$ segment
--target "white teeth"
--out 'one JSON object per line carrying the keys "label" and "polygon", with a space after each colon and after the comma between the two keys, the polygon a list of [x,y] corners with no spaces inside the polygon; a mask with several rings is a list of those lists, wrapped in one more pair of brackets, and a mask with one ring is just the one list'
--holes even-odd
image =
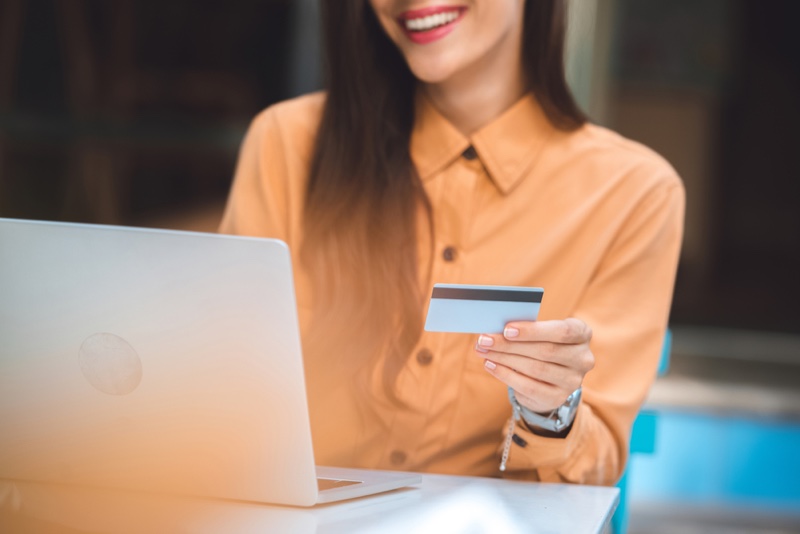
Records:
{"label": "white teeth", "polygon": [[458,18],[458,12],[454,11],[453,11],[412,19],[406,19],[405,23],[408,30],[415,31],[427,31],[439,26],[447,24]]}

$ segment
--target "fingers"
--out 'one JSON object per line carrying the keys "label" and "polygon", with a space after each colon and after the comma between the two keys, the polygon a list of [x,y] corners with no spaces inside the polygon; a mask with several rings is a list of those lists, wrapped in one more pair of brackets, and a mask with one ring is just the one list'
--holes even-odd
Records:
{"label": "fingers", "polygon": [[594,367],[594,358],[587,344],[564,344],[540,341],[535,342],[517,341],[510,341],[499,335],[480,335],[475,350],[483,354],[493,353],[519,355],[538,360],[568,367],[581,371],[585,374]]}
{"label": "fingers", "polygon": [[548,342],[562,344],[574,344],[587,343],[591,340],[592,334],[591,328],[582,320],[575,318],[569,318],[564,320],[538,321],[523,321],[511,322],[506,325],[503,337],[509,340],[535,342]]}
{"label": "fingers", "polygon": [[538,412],[547,412],[555,409],[563,404],[565,400],[573,390],[568,391],[550,384],[542,382],[521,374],[512,369],[501,364],[495,364],[488,359],[485,368],[490,374],[514,390],[518,402],[529,409]]}
{"label": "fingers", "polygon": [[540,382],[556,386],[561,389],[572,391],[580,387],[584,373],[565,366],[520,355],[491,352],[480,355],[485,359],[513,370],[518,373]]}
{"label": "fingers", "polygon": [[532,322],[528,321],[516,321],[507,324],[503,335],[480,335],[475,349],[485,361],[485,370],[514,390],[521,404],[535,411],[548,411],[559,407],[569,395],[581,386],[584,376],[594,367],[595,359],[589,347],[592,334],[590,327],[580,319],[571,318],[563,320]]}

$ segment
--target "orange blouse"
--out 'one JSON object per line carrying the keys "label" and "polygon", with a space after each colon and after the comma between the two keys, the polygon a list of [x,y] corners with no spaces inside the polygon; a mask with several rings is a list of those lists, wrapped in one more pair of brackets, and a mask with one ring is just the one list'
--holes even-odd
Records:
{"label": "orange blouse", "polygon": [[[527,96],[469,138],[457,131],[424,97],[419,97],[410,151],[434,210],[435,244],[431,282],[545,287],[539,319],[582,318],[594,331],[591,347],[597,363],[584,379],[582,402],[567,438],[541,437],[516,427],[528,446],[512,445],[506,473],[499,473],[500,447],[511,410],[505,385],[488,374],[473,349],[477,336],[424,332],[397,381],[399,398],[406,404],[401,408],[387,400],[380,384],[360,389],[331,383],[324,392],[310,391],[322,413],[311,419],[317,464],[600,484],[614,484],[624,468],[632,423],[655,376],[669,311],[682,233],[684,201],[683,185],[671,166],[655,153],[602,127],[588,124],[571,133],[554,129],[532,95]],[[221,229],[225,233],[280,238],[293,250],[301,330],[309,328],[309,278],[299,262],[305,182],[325,96],[318,93],[271,106],[254,120],[242,146],[236,174]]]}

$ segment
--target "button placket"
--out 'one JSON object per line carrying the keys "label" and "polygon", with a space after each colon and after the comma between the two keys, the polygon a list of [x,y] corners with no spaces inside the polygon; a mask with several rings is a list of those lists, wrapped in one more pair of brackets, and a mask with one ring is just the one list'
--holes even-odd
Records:
{"label": "button placket", "polygon": [[434,355],[430,349],[423,347],[418,351],[416,355],[416,359],[417,363],[421,366],[428,366],[432,363]]}
{"label": "button placket", "polygon": [[[469,154],[455,162],[447,179],[449,185],[447,195],[439,205],[439,213],[443,224],[438,225],[441,233],[436,237],[440,253],[439,262],[434,262],[432,282],[450,283],[471,282],[467,276],[470,240],[476,212],[480,208],[479,195],[488,178],[481,162],[477,157],[470,161]],[[459,411],[453,408],[459,405],[459,393],[467,387],[465,367],[474,357],[471,350],[452,350],[452,346],[460,344],[459,337],[451,334],[444,334],[437,338],[435,369],[422,371],[425,381],[423,402],[428,414],[436,419],[426,419],[425,432],[415,453],[423,460],[448,447],[453,429],[452,424]]]}
{"label": "button placket", "polygon": [[402,450],[396,449],[391,452],[389,457],[390,463],[394,466],[398,466],[402,465],[406,462],[407,458],[407,454]]}
{"label": "button placket", "polygon": [[[387,441],[385,461],[391,467],[413,468],[420,461],[434,453],[433,449],[444,442],[449,425],[442,425],[430,418],[435,416],[428,409],[434,397],[446,396],[449,400],[439,399],[436,403],[453,401],[452,397],[460,387],[446,387],[444,392],[440,387],[446,373],[439,371],[444,362],[436,360],[446,337],[439,335],[429,336],[424,332],[403,373],[407,375],[399,394],[408,407],[397,411]],[[434,203],[444,207],[435,217],[445,217],[434,222],[437,232],[435,253],[431,273],[431,282],[456,282],[463,267],[460,262],[462,255],[458,248],[466,230],[470,216],[468,211],[473,205],[474,185],[481,167],[480,162],[462,161],[445,171],[446,175],[437,178],[443,182]],[[417,459],[418,454],[424,455]]]}

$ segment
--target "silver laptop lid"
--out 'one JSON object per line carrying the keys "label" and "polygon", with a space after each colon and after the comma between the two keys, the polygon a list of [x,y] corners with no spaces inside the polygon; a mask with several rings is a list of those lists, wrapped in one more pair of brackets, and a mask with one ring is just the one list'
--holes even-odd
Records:
{"label": "silver laptop lid", "polygon": [[285,504],[310,505],[317,500],[317,491],[289,250],[282,241],[193,233],[0,219],[0,478],[108,485]]}

